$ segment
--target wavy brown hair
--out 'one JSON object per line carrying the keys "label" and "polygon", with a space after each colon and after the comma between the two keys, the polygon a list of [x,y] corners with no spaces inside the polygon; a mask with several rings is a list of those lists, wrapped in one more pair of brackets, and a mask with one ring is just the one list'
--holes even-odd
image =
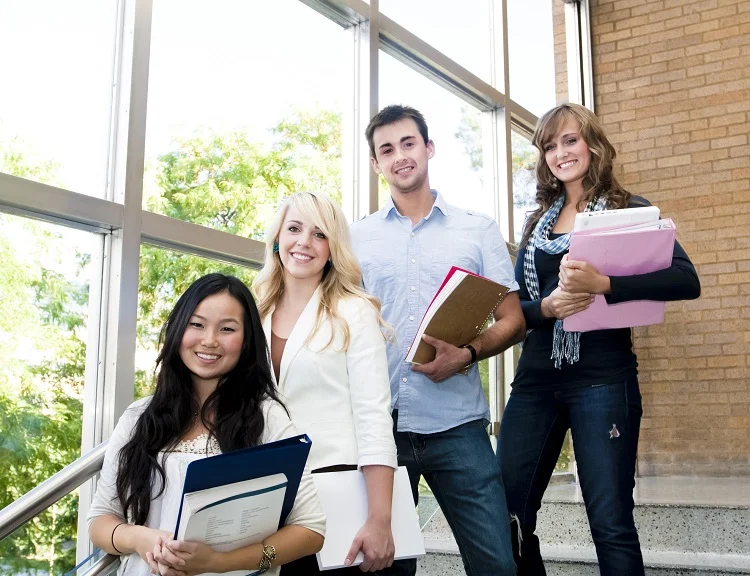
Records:
{"label": "wavy brown hair", "polygon": [[520,246],[525,247],[538,221],[564,191],[564,183],[553,175],[546,161],[545,148],[567,120],[572,119],[580,125],[580,135],[586,143],[591,153],[591,160],[588,171],[583,180],[584,193],[579,202],[578,208],[585,205],[594,198],[604,196],[607,201],[607,208],[612,209],[626,208],[632,195],[620,185],[613,173],[613,162],[616,156],[616,151],[606,136],[599,120],[589,109],[577,104],[565,103],[553,108],[539,118],[532,142],[539,152],[536,168],[537,192],[536,196],[537,208],[527,216]]}

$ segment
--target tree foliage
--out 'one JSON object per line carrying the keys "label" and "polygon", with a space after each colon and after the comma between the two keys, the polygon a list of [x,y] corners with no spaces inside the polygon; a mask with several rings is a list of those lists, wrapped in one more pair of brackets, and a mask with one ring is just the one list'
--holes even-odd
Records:
{"label": "tree foliage", "polygon": [[[514,207],[525,208],[535,205],[536,190],[534,173],[537,156],[537,152],[528,138],[513,130],[511,134],[513,193]],[[481,123],[481,113],[477,110],[468,106],[462,106],[461,122],[454,135],[462,144],[465,152],[470,160],[471,168],[476,171],[481,171],[483,167],[483,153]]]}
{"label": "tree foliage", "polygon": [[[0,364],[0,487],[0,508],[9,504],[80,456],[82,399],[85,364],[85,330],[89,283],[80,279],[89,262],[89,255],[78,251],[62,229],[0,213],[0,341],[7,356],[15,361]],[[261,241],[281,198],[295,191],[309,189],[322,191],[341,201],[341,116],[333,111],[315,110],[293,111],[273,128],[263,144],[240,132],[225,134],[201,133],[176,142],[172,151],[159,157],[147,170],[144,192],[145,208],[164,215]],[[159,329],[177,297],[193,281],[207,272],[218,271],[237,276],[250,284],[254,270],[143,245],[140,258],[138,349],[155,351]],[[77,522],[77,495],[72,493],[0,543],[0,571],[62,573],[74,566]],[[14,140],[0,146],[0,171],[24,178],[61,185],[56,176],[56,164],[38,159],[24,143]],[[141,368],[137,373],[136,394],[140,396],[151,391],[151,369]]]}
{"label": "tree foliage", "polygon": [[[172,151],[159,157],[157,164],[148,170],[154,176],[147,188],[145,207],[151,211],[241,236],[262,240],[281,200],[293,192],[304,190],[321,191],[341,202],[341,115],[329,110],[313,109],[308,111],[293,110],[271,130],[269,143],[260,143],[239,132],[222,135],[202,133],[177,141]],[[251,284],[255,270],[150,246],[142,246],[140,262],[138,339],[140,349],[156,352],[159,331],[177,297],[197,278],[209,272],[232,274]],[[149,393],[153,381],[151,367],[139,367],[136,384],[137,396]]]}
{"label": "tree foliage", "polygon": [[[88,284],[76,278],[88,261],[85,257],[77,257],[73,278],[67,278],[58,269],[66,239],[46,225],[0,214],[0,292],[3,312],[0,324],[0,343],[7,357],[14,361],[1,364],[0,373],[0,485],[8,488],[0,492],[0,508],[5,507],[77,458],[80,453],[83,381],[85,365],[85,344],[81,332],[85,328]],[[36,570],[57,574],[74,567],[77,514],[77,494],[70,494],[0,542],[0,556],[3,568],[21,572]]]}

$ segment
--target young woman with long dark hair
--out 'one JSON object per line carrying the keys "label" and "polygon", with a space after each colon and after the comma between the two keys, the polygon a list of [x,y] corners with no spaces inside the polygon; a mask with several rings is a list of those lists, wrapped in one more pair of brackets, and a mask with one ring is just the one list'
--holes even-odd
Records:
{"label": "young woman with long dark hair", "polygon": [[545,575],[536,532],[536,515],[559,455],[567,430],[571,430],[581,488],[602,575],[636,576],[645,574],[633,513],[633,494],[636,457],[642,407],[637,375],[637,363],[629,329],[598,330],[584,333],[564,332],[561,320],[587,308],[596,294],[603,294],[610,304],[635,300],[669,301],[698,298],[701,288],[695,269],[679,243],[675,243],[671,267],[653,273],[622,277],[608,277],[586,262],[568,260],[567,253],[575,217],[578,212],[649,205],[644,198],[633,196],[620,186],[612,170],[615,151],[594,114],[580,105],[562,104],[541,116],[532,141],[540,153],[536,168],[538,206],[526,221],[515,270],[520,299],[528,330],[509,399],[503,415],[497,453],[514,530],[521,532],[512,539],[519,575]]}
{"label": "young woman with long dark hair", "polygon": [[186,467],[191,461],[284,438],[297,433],[277,395],[270,370],[268,351],[258,311],[248,288],[238,278],[211,273],[195,281],[178,300],[161,332],[162,347],[157,359],[158,373],[154,395],[134,402],[121,417],[109,441],[97,490],[88,518],[91,541],[101,549],[123,556],[119,574],[145,576],[151,573],[191,574],[242,569],[257,570],[267,556],[274,556],[269,574],[277,574],[279,565],[315,552],[322,547],[325,521],[310,474],[306,471],[301,481],[295,504],[283,528],[260,543],[228,552],[217,552],[205,544],[172,540],[172,533],[177,519]]}

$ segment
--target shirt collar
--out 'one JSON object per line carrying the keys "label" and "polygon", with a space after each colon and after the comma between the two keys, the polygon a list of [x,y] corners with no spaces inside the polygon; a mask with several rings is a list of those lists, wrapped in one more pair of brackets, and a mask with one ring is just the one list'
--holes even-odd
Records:
{"label": "shirt collar", "polygon": [[[436,189],[430,189],[434,199],[433,206],[429,214],[424,218],[429,219],[435,208],[439,209],[442,214],[446,215],[448,206],[444,198],[439,193]],[[380,212],[381,219],[386,219],[393,210],[398,214],[399,214],[391,196],[389,196],[384,206]]]}
{"label": "shirt collar", "polygon": [[389,196],[384,206],[380,211],[380,215],[382,219],[386,219],[392,210],[398,212],[393,201],[391,196]]}
{"label": "shirt collar", "polygon": [[[431,191],[435,200],[433,206],[433,212],[435,208],[440,210],[443,215],[447,215],[448,210],[448,205],[444,198],[440,195],[438,191],[433,188]],[[432,210],[428,217],[432,214]]]}

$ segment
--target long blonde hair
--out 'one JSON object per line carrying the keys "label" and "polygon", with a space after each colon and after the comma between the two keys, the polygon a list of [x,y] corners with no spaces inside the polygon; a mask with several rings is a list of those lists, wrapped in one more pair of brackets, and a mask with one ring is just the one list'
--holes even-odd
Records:
{"label": "long blonde hair", "polygon": [[261,318],[265,318],[277,304],[284,290],[284,270],[279,254],[274,252],[274,244],[278,243],[279,235],[288,210],[292,208],[306,220],[319,228],[328,239],[331,263],[327,264],[320,284],[321,294],[315,327],[306,340],[307,345],[326,320],[330,320],[334,326],[329,340],[324,349],[332,344],[337,331],[344,335],[343,351],[347,350],[350,342],[350,332],[348,322],[338,312],[338,304],[348,296],[356,296],[369,302],[375,310],[377,318],[385,337],[391,332],[381,315],[381,305],[378,299],[368,294],[361,288],[362,278],[361,268],[353,251],[351,237],[344,213],[338,204],[324,194],[315,192],[296,192],[284,200],[267,232],[264,265],[253,282],[253,289],[258,298],[258,307]]}
{"label": "long blonde hair", "polygon": [[589,109],[575,103],[564,103],[546,112],[538,121],[532,142],[539,152],[536,168],[537,192],[536,196],[537,208],[527,218],[520,246],[526,245],[538,221],[564,190],[564,184],[554,176],[546,162],[545,147],[559,130],[566,120],[573,119],[580,125],[580,136],[586,143],[591,153],[591,161],[587,172],[583,179],[584,193],[580,201],[583,206],[595,197],[602,196],[606,198],[608,209],[628,207],[631,194],[620,185],[613,172],[613,163],[616,156],[615,149],[605,134],[602,126],[598,119]]}

